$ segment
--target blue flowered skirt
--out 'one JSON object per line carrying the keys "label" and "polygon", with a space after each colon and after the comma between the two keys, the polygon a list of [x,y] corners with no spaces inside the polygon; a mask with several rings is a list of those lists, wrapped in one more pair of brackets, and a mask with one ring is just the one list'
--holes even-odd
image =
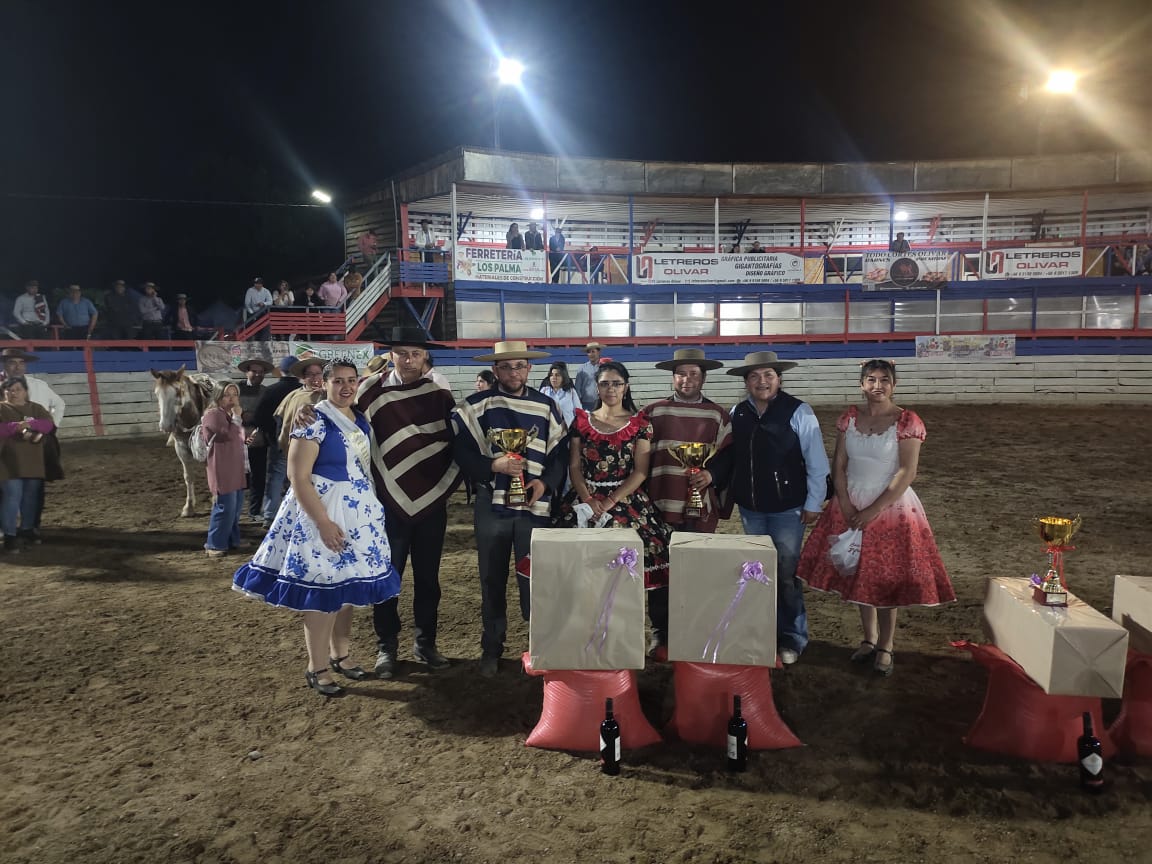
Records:
{"label": "blue flowered skirt", "polygon": [[369,481],[335,481],[314,474],[312,478],[329,517],[344,530],[345,544],[340,553],[333,552],[322,543],[316,524],[304,512],[292,489],[288,491],[265,538],[251,561],[236,570],[232,589],[272,605],[299,611],[335,612],[345,605],[365,607],[396,597],[400,591],[401,577],[391,564],[390,548],[385,531],[385,515]]}

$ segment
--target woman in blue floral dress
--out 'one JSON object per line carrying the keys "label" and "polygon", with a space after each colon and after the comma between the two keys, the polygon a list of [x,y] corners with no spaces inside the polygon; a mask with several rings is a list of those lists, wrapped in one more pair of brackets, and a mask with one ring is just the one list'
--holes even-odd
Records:
{"label": "woman in blue floral dress", "polygon": [[333,671],[358,681],[368,674],[349,660],[353,608],[371,606],[399,595],[400,577],[392,566],[383,508],[376,498],[370,472],[369,426],[363,415],[354,410],[358,377],[355,365],[338,359],[324,367],[326,398],[315,406],[316,420],[306,427],[292,430],[287,467],[291,485],[255,557],[234,574],[233,589],[272,605],[303,612],[308,662],[307,684],[325,697],[343,692],[333,679]]}
{"label": "woman in blue floral dress", "polygon": [[670,531],[644,489],[648,469],[652,428],[647,416],[637,409],[629,392],[628,370],[618,362],[606,361],[597,368],[598,405],[591,413],[577,408],[570,434],[570,476],[572,487],[563,501],[555,523],[561,527],[577,526],[576,505],[582,502],[591,509],[593,525],[608,513],[608,527],[634,528],[644,543],[644,577],[646,589],[666,586],[668,582],[668,547]]}

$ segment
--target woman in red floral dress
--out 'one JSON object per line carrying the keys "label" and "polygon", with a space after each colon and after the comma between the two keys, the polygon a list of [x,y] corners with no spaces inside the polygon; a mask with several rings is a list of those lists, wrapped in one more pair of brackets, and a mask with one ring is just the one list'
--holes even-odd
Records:
{"label": "woman in red floral dress", "polygon": [[610,517],[609,527],[635,528],[644,543],[644,576],[646,589],[666,586],[668,582],[668,546],[670,531],[643,488],[648,472],[652,427],[646,416],[636,408],[629,391],[627,368],[618,362],[605,361],[597,369],[598,405],[591,413],[577,408],[570,435],[570,475],[572,487],[562,503],[556,522],[559,527],[574,527],[577,523],[575,508],[578,502],[588,505],[592,513],[591,524],[595,525],[606,512]]}
{"label": "woman in red floral dress", "polygon": [[833,464],[835,495],[802,552],[797,575],[813,588],[839,594],[844,600],[859,605],[864,638],[851,658],[853,662],[872,662],[876,672],[887,677],[892,671],[896,612],[899,607],[918,605],[932,606],[956,600],[921,502],[910,486],[916,476],[920,449],[927,431],[916,413],[900,408],[892,400],[896,379],[895,365],[885,360],[872,360],[862,365],[860,381],[866,404],[849,408],[837,421],[838,434]]}

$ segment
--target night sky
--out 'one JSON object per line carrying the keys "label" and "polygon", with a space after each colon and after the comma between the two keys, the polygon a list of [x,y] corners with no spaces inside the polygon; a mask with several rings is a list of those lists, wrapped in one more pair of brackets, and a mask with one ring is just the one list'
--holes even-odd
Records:
{"label": "night sky", "polygon": [[[595,2],[424,0],[420,2],[55,2],[51,0],[0,0],[0,85],[5,127],[0,142],[0,294],[14,295],[27,278],[38,278],[50,292],[74,280],[96,295],[115,278],[156,281],[167,298],[183,290],[203,301],[223,295],[237,303],[254,275],[299,280],[333,268],[342,258],[339,215],[331,209],[299,207],[318,186],[346,201],[400,170],[461,145],[492,146],[491,56],[495,45],[526,63],[525,94],[501,94],[501,136],[504,149],[632,158],[710,161],[816,161],[961,157],[1148,146],[1152,139],[1151,4],[1148,0],[1013,2],[910,0],[803,3]],[[1088,72],[1074,105],[1037,95],[1045,64],[1073,65]]]}

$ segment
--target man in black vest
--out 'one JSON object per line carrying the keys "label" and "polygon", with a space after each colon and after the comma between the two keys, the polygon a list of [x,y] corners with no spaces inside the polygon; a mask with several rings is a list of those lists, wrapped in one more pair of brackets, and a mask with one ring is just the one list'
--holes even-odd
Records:
{"label": "man in black vest", "polygon": [[730,448],[732,465],[750,466],[750,470],[733,471],[729,487],[729,499],[738,506],[746,535],[770,535],[777,550],[777,636],[779,657],[786,666],[796,662],[808,642],[807,620],[802,588],[795,576],[806,526],[818,520],[827,496],[827,484],[830,468],[817,418],[808,404],[782,391],[782,373],[798,364],[779,360],[774,351],[758,351],[746,355],[742,364],[726,373],[743,377],[748,397],[732,409],[732,444]]}

